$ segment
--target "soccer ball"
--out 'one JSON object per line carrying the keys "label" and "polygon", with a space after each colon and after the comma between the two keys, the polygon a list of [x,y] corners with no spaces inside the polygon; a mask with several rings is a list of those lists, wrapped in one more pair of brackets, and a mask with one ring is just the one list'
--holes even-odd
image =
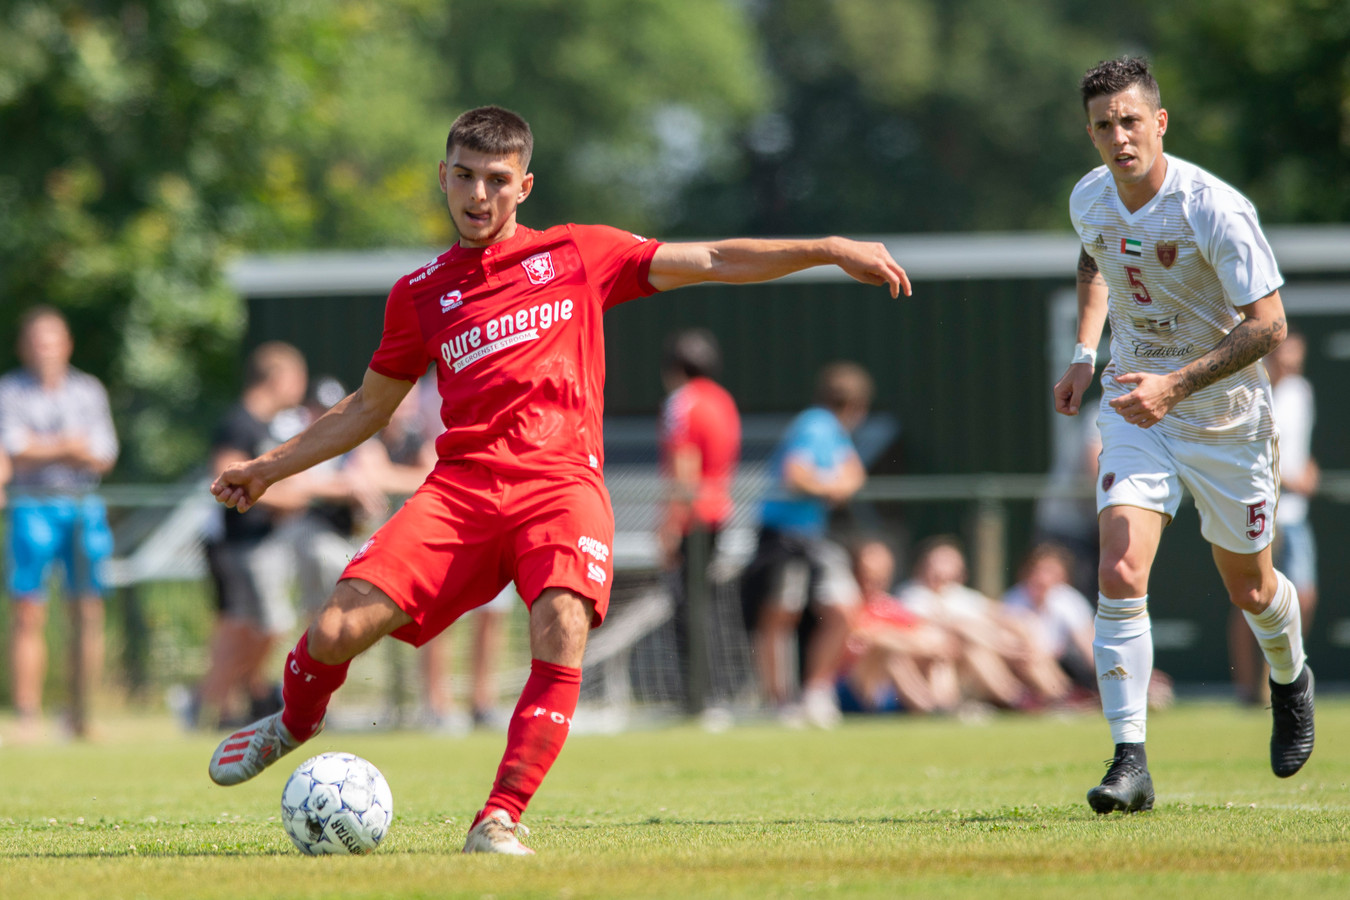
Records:
{"label": "soccer ball", "polygon": [[287,781],[281,799],[282,822],[293,843],[306,855],[362,855],[372,852],[384,837],[393,816],[392,794],[385,778],[371,762],[349,753],[331,752],[311,758],[300,765]]}

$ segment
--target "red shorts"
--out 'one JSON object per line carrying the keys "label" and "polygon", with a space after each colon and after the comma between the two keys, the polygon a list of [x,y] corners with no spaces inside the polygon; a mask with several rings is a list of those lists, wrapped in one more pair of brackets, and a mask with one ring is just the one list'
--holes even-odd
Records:
{"label": "red shorts", "polygon": [[415,620],[394,632],[392,636],[421,647],[463,614],[492,600],[513,579],[528,607],[547,587],[563,588],[595,602],[594,628],[604,619],[610,597],[614,520],[608,494],[599,476],[555,475],[539,478],[503,477],[476,462],[440,462],[422,486],[357,552],[340,577],[364,579],[381,590]]}

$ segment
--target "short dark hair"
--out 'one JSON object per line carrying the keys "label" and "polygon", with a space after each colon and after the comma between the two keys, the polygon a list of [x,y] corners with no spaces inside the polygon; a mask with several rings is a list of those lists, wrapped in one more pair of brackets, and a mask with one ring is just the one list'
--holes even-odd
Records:
{"label": "short dark hair", "polygon": [[716,378],[721,372],[721,353],[715,336],[707,329],[693,328],[677,332],[668,337],[665,343],[662,364],[663,371],[682,373],[685,377],[690,379],[699,377]]}
{"label": "short dark hair", "polygon": [[1101,61],[1084,75],[1080,83],[1083,107],[1086,112],[1089,101],[1099,96],[1114,94],[1138,85],[1144,97],[1155,110],[1161,108],[1159,85],[1150,70],[1148,61],[1141,57],[1124,56],[1116,59]]}
{"label": "short dark hair", "polygon": [[818,404],[836,413],[852,408],[866,409],[870,405],[874,387],[871,376],[859,364],[844,361],[832,363],[823,368],[818,377],[815,399]]}
{"label": "short dark hair", "polygon": [[521,116],[509,110],[496,106],[485,106],[466,111],[456,118],[451,127],[446,141],[446,152],[447,158],[457,144],[466,149],[495,156],[517,155],[522,171],[528,171],[533,147],[533,136],[529,125]]}

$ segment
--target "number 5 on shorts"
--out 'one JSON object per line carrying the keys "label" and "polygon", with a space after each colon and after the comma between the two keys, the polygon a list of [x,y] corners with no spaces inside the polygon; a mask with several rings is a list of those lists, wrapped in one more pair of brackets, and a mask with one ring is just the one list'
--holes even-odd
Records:
{"label": "number 5 on shorts", "polygon": [[1266,501],[1262,500],[1256,503],[1249,504],[1247,508],[1248,529],[1245,533],[1248,538],[1256,541],[1265,531],[1267,520],[1265,511]]}

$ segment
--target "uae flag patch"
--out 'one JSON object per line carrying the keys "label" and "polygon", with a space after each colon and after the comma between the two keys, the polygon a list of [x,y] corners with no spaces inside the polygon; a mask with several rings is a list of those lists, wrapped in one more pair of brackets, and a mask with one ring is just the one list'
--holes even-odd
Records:
{"label": "uae flag patch", "polygon": [[1125,255],[1138,256],[1142,255],[1142,241],[1126,238],[1122,238],[1120,244],[1120,252]]}

